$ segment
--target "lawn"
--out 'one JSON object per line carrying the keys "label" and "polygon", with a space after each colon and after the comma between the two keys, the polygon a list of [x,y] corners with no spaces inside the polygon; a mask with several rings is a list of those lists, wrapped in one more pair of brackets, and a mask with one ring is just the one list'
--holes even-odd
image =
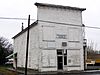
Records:
{"label": "lawn", "polygon": [[13,71],[8,70],[7,67],[1,66],[0,67],[0,74],[7,75],[17,75],[17,73]]}

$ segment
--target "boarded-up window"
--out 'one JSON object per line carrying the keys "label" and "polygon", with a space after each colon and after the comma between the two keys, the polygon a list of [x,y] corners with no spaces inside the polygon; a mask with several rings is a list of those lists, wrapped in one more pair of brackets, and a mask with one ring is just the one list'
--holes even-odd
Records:
{"label": "boarded-up window", "polygon": [[48,48],[52,48],[50,49],[55,48],[55,42],[48,42]]}
{"label": "boarded-up window", "polygon": [[71,65],[69,66],[74,65],[80,65],[80,50],[68,50],[68,56],[67,54],[68,58],[68,65]]}
{"label": "boarded-up window", "polygon": [[53,41],[43,41],[42,44],[42,48],[47,49],[54,49],[55,47],[55,42]]}
{"label": "boarded-up window", "polygon": [[80,36],[81,38],[80,32],[81,34],[80,29],[76,28],[69,28],[69,32],[68,37],[69,37],[69,41],[80,41]]}
{"label": "boarded-up window", "polygon": [[55,35],[54,26],[43,26],[43,40],[55,40]]}
{"label": "boarded-up window", "polygon": [[55,54],[56,56],[56,51],[54,50],[43,50],[42,53],[42,66],[45,67],[51,67],[56,66],[56,58]]}
{"label": "boarded-up window", "polygon": [[81,48],[81,44],[78,42],[69,42],[68,44],[68,48],[71,49],[80,49]]}

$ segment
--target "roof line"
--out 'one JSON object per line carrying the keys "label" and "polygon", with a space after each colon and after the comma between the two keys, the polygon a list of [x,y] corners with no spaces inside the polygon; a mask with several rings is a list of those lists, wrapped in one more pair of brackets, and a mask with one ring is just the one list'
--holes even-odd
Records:
{"label": "roof line", "polygon": [[[27,31],[28,27],[27,27],[24,29],[16,35],[13,37],[11,38],[14,39],[19,36],[23,33]],[[31,28],[37,25],[38,21],[36,21],[30,25],[29,28]]]}
{"label": "roof line", "polygon": [[37,3],[36,1],[35,5],[38,6],[43,6],[50,7],[63,8],[67,9],[65,8],[70,9],[71,9],[83,11],[87,9],[85,8],[73,7],[69,6],[57,5],[53,4],[41,3]]}

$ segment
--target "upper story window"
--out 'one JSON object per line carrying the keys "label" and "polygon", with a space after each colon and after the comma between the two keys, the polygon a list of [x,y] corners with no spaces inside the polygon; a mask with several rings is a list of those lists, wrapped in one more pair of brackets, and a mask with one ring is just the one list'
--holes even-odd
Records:
{"label": "upper story window", "polygon": [[55,33],[54,26],[43,26],[43,35],[42,36],[44,41],[53,40],[55,40]]}
{"label": "upper story window", "polygon": [[71,26],[68,30],[68,40],[71,41],[80,41],[81,35],[82,37],[81,32],[81,28],[77,28],[73,27],[72,29]]}

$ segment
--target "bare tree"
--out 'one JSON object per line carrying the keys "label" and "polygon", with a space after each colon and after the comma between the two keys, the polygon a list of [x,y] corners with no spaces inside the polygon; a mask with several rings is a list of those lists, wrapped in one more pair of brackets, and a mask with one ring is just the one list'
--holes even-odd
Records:
{"label": "bare tree", "polygon": [[95,57],[95,53],[96,55],[95,51],[96,47],[93,41],[91,41],[89,45],[87,47],[87,58],[89,59],[93,59],[94,61]]}
{"label": "bare tree", "polygon": [[6,38],[2,37],[0,37],[0,65],[4,64],[6,61],[6,56],[10,55],[13,51],[13,46]]}

